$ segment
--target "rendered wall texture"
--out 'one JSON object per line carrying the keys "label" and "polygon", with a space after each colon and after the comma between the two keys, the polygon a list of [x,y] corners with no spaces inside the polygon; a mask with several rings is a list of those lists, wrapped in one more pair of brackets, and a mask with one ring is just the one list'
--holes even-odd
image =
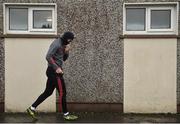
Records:
{"label": "rendered wall texture", "polygon": [[[65,64],[65,77],[67,84],[68,97],[68,101],[73,102],[91,102],[98,103],[96,102],[115,103],[122,103],[123,99],[123,62],[123,40],[119,38],[119,35],[122,34],[122,2],[117,0],[115,1],[108,1],[99,0],[95,1],[87,0],[76,0],[78,1],[70,0],[60,0],[56,1],[50,0],[15,0],[13,2],[18,3],[28,3],[26,2],[35,3],[33,2],[43,3],[50,2],[57,3],[57,12],[58,18],[57,22],[58,26],[58,34],[62,34],[63,32],[68,30],[72,31],[76,34],[76,38],[72,44],[72,49],[69,60]],[[0,3],[7,3],[13,1],[9,0],[5,0]]]}
{"label": "rendered wall texture", "polygon": [[[65,63],[64,67],[65,71],[65,80],[67,83],[68,101],[73,102],[88,102],[123,103],[123,59],[124,55],[123,51],[124,47],[123,39],[118,38],[123,32],[123,2],[176,2],[180,0],[176,0],[113,0],[12,0],[0,0],[0,35],[3,31],[3,3],[45,3],[57,3],[57,22],[58,34],[62,34],[64,31],[68,30],[72,31],[76,34],[76,38],[72,44],[72,48],[69,60]],[[3,38],[0,42],[0,64],[0,90],[1,94],[0,96],[0,100],[4,100],[3,96],[4,86],[4,43]],[[177,90],[177,94],[180,94],[179,85],[180,81],[179,80],[180,75],[177,73],[177,82],[178,86]],[[177,96],[178,102],[180,104],[180,95]],[[180,62],[178,58],[177,64]],[[178,73],[179,71],[179,64],[178,66]],[[179,55],[179,52],[176,53]],[[179,44],[178,47],[179,50]]]}
{"label": "rendered wall texture", "polygon": [[178,39],[177,42],[177,104],[180,104],[180,39]]}
{"label": "rendered wall texture", "polygon": [[[47,81],[46,73],[47,63],[45,59],[46,53],[53,39],[51,38],[45,38],[47,39],[41,38],[28,38],[30,39],[24,38],[5,38],[5,92],[5,111],[8,112],[23,112],[38,98],[40,94],[44,92],[46,85],[46,79]],[[56,107],[55,100],[56,102],[55,92],[54,92],[51,97],[50,97],[38,107],[38,111],[49,112],[54,112],[56,111]]]}
{"label": "rendered wall texture", "polygon": [[5,78],[4,75],[5,77],[4,66],[4,43],[3,39],[0,39],[0,106],[1,106],[3,107],[0,107],[0,111],[3,111],[3,108],[4,104],[3,106],[4,103],[4,90],[5,92],[4,86],[4,82]]}
{"label": "rendered wall texture", "polygon": [[123,49],[123,40],[118,38],[122,32],[122,2],[118,1],[105,1],[101,0],[93,1],[89,0],[77,1],[66,0],[68,1],[58,1],[58,19],[60,19],[58,25],[58,31],[70,30],[74,31],[77,37],[72,44],[72,50],[69,59],[65,65],[65,70],[67,82],[67,88],[69,92],[68,99],[72,102],[91,102],[98,103],[96,102],[115,103],[122,103],[123,99]]}
{"label": "rendered wall texture", "polygon": [[124,105],[124,111],[129,113],[133,112],[138,113],[177,113],[177,108],[176,93],[177,85],[176,81],[177,75],[176,67],[177,63],[177,39],[175,38],[162,39],[158,38],[148,39],[137,39],[131,38],[133,39],[124,39]]}

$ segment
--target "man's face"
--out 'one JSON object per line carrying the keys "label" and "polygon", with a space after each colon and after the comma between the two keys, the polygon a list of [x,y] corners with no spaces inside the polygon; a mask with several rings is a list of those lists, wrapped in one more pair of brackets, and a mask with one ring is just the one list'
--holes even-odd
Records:
{"label": "man's face", "polygon": [[71,44],[69,43],[72,42],[72,39],[66,39],[68,40],[64,42],[64,46],[65,45]]}
{"label": "man's face", "polygon": [[68,43],[72,42],[72,39],[68,39],[67,41]]}

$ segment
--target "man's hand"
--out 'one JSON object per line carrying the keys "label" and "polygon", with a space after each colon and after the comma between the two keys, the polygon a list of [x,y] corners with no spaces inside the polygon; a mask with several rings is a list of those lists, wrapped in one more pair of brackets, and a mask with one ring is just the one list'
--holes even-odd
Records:
{"label": "man's hand", "polygon": [[63,72],[61,68],[59,66],[56,70],[56,73],[59,74],[63,74]]}
{"label": "man's hand", "polygon": [[68,53],[70,50],[70,44],[69,44],[65,46],[65,53]]}

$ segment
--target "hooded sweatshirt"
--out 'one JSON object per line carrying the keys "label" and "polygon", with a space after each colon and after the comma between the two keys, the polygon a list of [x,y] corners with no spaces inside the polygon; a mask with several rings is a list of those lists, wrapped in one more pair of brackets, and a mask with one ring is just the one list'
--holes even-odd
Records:
{"label": "hooded sweatshirt", "polygon": [[60,37],[56,39],[51,43],[51,44],[48,51],[46,57],[47,62],[48,60],[48,66],[52,67],[55,71],[59,66],[62,70],[63,61],[64,61],[68,58],[69,54],[70,53],[66,53],[64,52],[65,46],[64,44],[63,46],[63,41]]}

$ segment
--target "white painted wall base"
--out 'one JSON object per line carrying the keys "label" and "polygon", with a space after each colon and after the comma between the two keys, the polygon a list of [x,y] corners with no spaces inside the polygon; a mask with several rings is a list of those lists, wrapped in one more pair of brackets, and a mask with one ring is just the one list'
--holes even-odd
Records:
{"label": "white painted wall base", "polygon": [[[25,112],[25,111],[37,98],[44,90],[46,85],[46,76],[45,71],[46,73],[47,63],[45,57],[46,54],[50,44],[53,40],[54,39],[44,39],[36,38],[38,39],[32,38],[29,39],[25,38],[5,38],[5,111],[8,112]],[[54,90],[54,94],[50,97],[45,100],[37,109],[39,110],[37,111],[50,112],[54,112],[56,111],[55,96],[55,92]]]}
{"label": "white painted wall base", "polygon": [[167,39],[124,39],[124,112],[127,113],[133,112],[132,113],[175,113],[177,112],[176,105],[177,105],[176,100],[176,84],[177,48],[177,39],[173,38]]}

